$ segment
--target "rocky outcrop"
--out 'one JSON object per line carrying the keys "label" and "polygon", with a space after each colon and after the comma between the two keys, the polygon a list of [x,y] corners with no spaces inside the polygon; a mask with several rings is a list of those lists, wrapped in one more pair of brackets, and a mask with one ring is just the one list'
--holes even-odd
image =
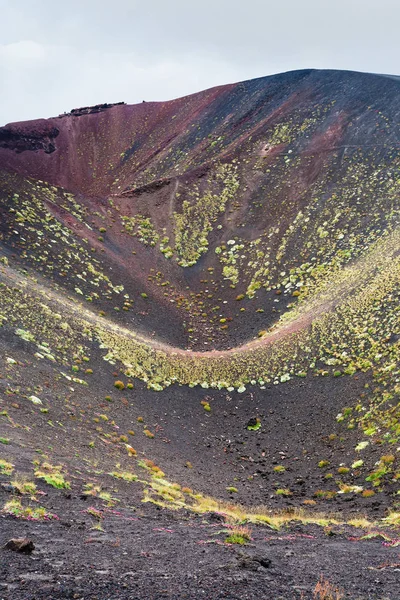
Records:
{"label": "rocky outcrop", "polygon": [[36,151],[43,150],[46,154],[50,154],[56,150],[55,139],[59,134],[59,130],[53,126],[47,126],[28,129],[11,124],[0,129],[0,147],[20,153],[26,151]]}
{"label": "rocky outcrop", "polygon": [[67,116],[75,116],[77,117],[90,114],[94,114],[102,112],[106,110],[115,106],[125,105],[125,102],[119,102],[115,103],[105,103],[92,106],[88,107],[83,107],[72,109],[70,112],[59,115],[59,119]]}

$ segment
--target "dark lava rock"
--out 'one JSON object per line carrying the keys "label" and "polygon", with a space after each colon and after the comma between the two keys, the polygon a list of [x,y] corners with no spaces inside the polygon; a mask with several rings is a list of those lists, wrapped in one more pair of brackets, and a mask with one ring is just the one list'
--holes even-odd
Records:
{"label": "dark lava rock", "polygon": [[31,539],[25,538],[13,538],[8,541],[4,546],[4,550],[5,549],[25,554],[30,554],[35,548],[35,546]]}
{"label": "dark lava rock", "polygon": [[33,151],[44,150],[45,154],[50,154],[56,150],[54,140],[59,134],[58,128],[49,126],[44,120],[35,128],[30,128],[23,125],[25,124],[12,124],[7,127],[0,128],[0,148],[12,150],[18,153],[26,151]]}
{"label": "dark lava rock", "polygon": [[18,493],[18,491],[12,484],[6,483],[2,483],[1,486],[2,489],[7,492],[14,493]]}
{"label": "dark lava rock", "polygon": [[264,568],[269,568],[271,565],[271,560],[267,557],[260,555],[249,555],[243,554],[238,562],[238,566],[242,568],[254,571],[258,570],[260,566]]}
{"label": "dark lava rock", "polygon": [[210,512],[205,515],[209,522],[215,522],[213,523],[221,522],[225,522],[225,518],[222,514],[215,512]]}

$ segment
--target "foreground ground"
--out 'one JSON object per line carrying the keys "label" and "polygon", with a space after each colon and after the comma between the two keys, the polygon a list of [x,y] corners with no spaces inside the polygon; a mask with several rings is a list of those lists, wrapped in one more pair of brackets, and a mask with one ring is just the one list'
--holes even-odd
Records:
{"label": "foreground ground", "polygon": [[[44,522],[25,522],[6,515],[1,518],[1,544],[14,537],[28,537],[36,544],[32,555],[18,554],[9,550],[1,550],[0,597],[25,600],[62,598],[114,600],[130,599],[185,598],[273,599],[277,600],[347,598],[354,600],[397,600],[400,566],[400,553],[392,530],[375,529],[376,535],[368,539],[359,539],[366,534],[365,530],[342,525],[322,526],[292,522],[276,532],[267,526],[250,526],[251,540],[244,546],[224,543],[232,526],[222,516],[211,512],[198,517],[185,510],[175,512],[165,511],[151,504],[140,504],[121,510],[104,508],[102,502],[97,498],[84,499],[73,492],[51,491],[46,501],[60,519]],[[332,596],[318,594],[318,586],[321,576],[331,584]],[[97,529],[98,519],[89,514],[95,507],[102,512],[101,530]],[[6,500],[7,494],[3,488],[1,495]],[[343,596],[332,594],[342,590]]]}
{"label": "foreground ground", "polygon": [[[365,479],[355,470],[339,475],[340,465],[354,459],[355,433],[333,419],[346,395],[354,393],[361,380],[340,379],[333,390],[327,377],[240,394],[175,387],[161,394],[135,382],[134,390],[116,390],[115,376],[103,367],[102,357],[93,352],[90,364],[97,377],[86,386],[75,384],[73,388],[54,363],[33,361],[28,342],[3,330],[2,354],[6,357],[2,366],[1,445],[2,473],[0,477],[0,547],[13,538],[28,538],[36,545],[32,554],[24,555],[3,548],[0,552],[0,597],[25,600],[66,598],[108,600],[174,598],[317,600],[348,598],[355,600],[397,600],[400,563],[400,535],[393,494],[377,490],[371,497],[352,492],[337,493],[339,480],[360,483]],[[246,425],[253,415],[261,416],[262,428],[253,432]],[[329,459],[333,479],[326,479],[327,470],[317,466],[321,458]],[[244,534],[244,545],[225,542],[232,533]],[[200,401],[207,396],[212,411],[206,411]],[[254,507],[246,511],[238,503]],[[143,431],[155,432],[150,439]],[[207,494],[223,499],[219,503]]]}

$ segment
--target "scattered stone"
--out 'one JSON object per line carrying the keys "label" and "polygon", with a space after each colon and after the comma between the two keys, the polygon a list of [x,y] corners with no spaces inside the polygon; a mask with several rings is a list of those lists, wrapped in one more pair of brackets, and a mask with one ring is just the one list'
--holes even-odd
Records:
{"label": "scattered stone", "polygon": [[8,483],[2,483],[1,486],[2,489],[7,492],[12,493],[19,493],[18,491],[12,484]]}
{"label": "scattered stone", "polygon": [[97,570],[94,572],[98,575],[108,576],[110,573],[110,571],[108,570]]}
{"label": "scattered stone", "polygon": [[260,566],[264,568],[269,568],[271,565],[271,560],[267,557],[260,555],[250,555],[242,554],[240,559],[238,562],[239,567],[250,570],[254,571],[258,570]]}
{"label": "scattered stone", "polygon": [[210,522],[225,522],[225,518],[222,514],[215,512],[211,512],[206,515],[206,516]]}
{"label": "scattered stone", "polygon": [[48,575],[34,572],[28,572],[30,573],[19,574],[19,579],[23,581],[42,582],[52,581],[54,577],[52,575]]}
{"label": "scattered stone", "polygon": [[25,554],[31,554],[35,547],[34,543],[30,539],[26,538],[13,538],[6,543],[3,548],[9,550]]}
{"label": "scattered stone", "polygon": [[260,555],[255,555],[252,557],[254,561],[258,562],[261,566],[265,568],[269,568],[271,565],[271,559],[267,557]]}
{"label": "scattered stone", "polygon": [[252,571],[256,571],[260,568],[258,567],[260,566],[258,562],[253,560],[251,557],[243,557],[243,558],[239,560],[238,565],[240,568],[247,569]]}

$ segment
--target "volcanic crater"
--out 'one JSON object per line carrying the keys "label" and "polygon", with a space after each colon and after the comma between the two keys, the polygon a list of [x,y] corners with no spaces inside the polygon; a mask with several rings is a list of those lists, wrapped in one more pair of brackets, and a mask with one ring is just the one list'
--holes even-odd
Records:
{"label": "volcanic crater", "polygon": [[[32,536],[37,547],[30,557],[3,552],[3,590],[14,598],[201,598],[257,598],[269,592],[275,598],[340,598],[339,586],[349,598],[395,599],[399,524],[400,264],[400,79],[388,76],[338,71],[301,70],[215,88],[167,102],[120,103],[78,108],[59,116],[0,127],[0,495],[4,538]],[[357,569],[349,573],[347,556],[351,555]],[[323,584],[333,595],[321,596]]]}

